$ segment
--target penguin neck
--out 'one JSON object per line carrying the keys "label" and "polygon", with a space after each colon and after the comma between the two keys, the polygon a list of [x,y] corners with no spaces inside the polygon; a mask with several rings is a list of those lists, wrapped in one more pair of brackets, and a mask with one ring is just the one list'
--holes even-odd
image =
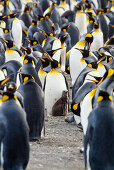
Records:
{"label": "penguin neck", "polygon": [[59,73],[56,69],[55,71],[55,67],[54,69],[53,67],[50,73]]}
{"label": "penguin neck", "polygon": [[99,29],[99,28],[94,31],[95,33],[99,33],[100,32]]}
{"label": "penguin neck", "polygon": [[46,73],[43,69],[43,67],[42,65],[38,73],[41,74],[45,74]]}
{"label": "penguin neck", "polygon": [[104,100],[98,103],[99,108],[100,107],[105,107],[103,106],[108,107],[109,107],[113,106],[113,102],[109,100],[105,101],[107,100]]}

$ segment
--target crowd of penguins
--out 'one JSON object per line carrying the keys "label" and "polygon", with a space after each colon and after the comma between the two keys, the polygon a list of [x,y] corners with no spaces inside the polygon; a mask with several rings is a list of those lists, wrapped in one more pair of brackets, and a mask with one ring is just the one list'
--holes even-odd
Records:
{"label": "crowd of penguins", "polygon": [[[65,116],[65,122],[74,122],[77,126],[82,127],[84,136],[84,150],[85,168],[93,170],[114,170],[114,104],[113,106],[114,73],[114,0],[108,0],[37,0],[0,0],[0,169],[7,170],[22,170],[26,169],[29,159],[29,149],[30,151],[29,141],[34,141],[41,138],[41,133],[45,127],[45,119],[51,116]],[[72,100],[70,104],[69,100],[69,89],[67,81],[65,77],[69,73],[72,83]],[[73,116],[69,118],[68,113],[71,108]]]}

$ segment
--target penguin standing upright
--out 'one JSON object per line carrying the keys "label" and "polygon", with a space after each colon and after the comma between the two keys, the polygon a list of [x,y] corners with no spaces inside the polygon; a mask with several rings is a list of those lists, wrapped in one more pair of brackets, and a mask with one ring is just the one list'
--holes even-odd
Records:
{"label": "penguin standing upright", "polygon": [[22,45],[22,27],[19,19],[15,17],[13,20],[12,25],[11,32],[12,30],[12,35],[14,39],[15,43],[15,46],[20,49],[20,48]]}
{"label": "penguin standing upright", "polygon": [[18,103],[17,98],[13,93],[9,92],[1,92],[0,107],[0,143],[1,161],[1,168],[4,169],[26,169],[29,159],[29,132],[28,125],[26,121],[25,115],[26,113]]}
{"label": "penguin standing upright", "polygon": [[42,90],[40,86],[36,83],[35,82],[34,77],[28,74],[26,74],[20,73],[20,81],[21,83],[17,91],[23,96],[24,102],[24,106],[27,116],[27,120],[30,130],[29,135],[29,139],[32,140],[36,140],[40,139],[41,135],[42,127],[43,129],[44,119],[44,95]]}
{"label": "penguin standing upright", "polygon": [[113,170],[114,168],[114,129],[114,112],[113,101],[112,96],[111,96],[105,91],[100,90],[97,100],[97,107],[94,108],[90,114],[89,118],[88,119],[88,126],[86,135],[84,139],[84,149],[85,163],[86,167],[87,167],[93,170],[99,169],[100,170],[110,169]]}
{"label": "penguin standing upright", "polygon": [[61,73],[54,69],[58,67],[58,62],[55,60],[54,60],[52,61],[51,62],[52,71],[49,72],[46,77],[44,86],[45,102],[45,108],[47,112],[47,116],[51,116],[52,114],[52,108],[53,106],[62,96],[63,91],[67,91],[67,86],[65,78],[62,74],[63,73]]}

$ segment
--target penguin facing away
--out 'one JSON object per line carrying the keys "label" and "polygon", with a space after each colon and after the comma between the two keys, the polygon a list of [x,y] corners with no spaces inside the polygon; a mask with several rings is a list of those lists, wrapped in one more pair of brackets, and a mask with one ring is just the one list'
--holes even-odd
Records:
{"label": "penguin facing away", "polygon": [[17,102],[17,98],[13,93],[7,92],[1,92],[0,107],[0,139],[1,157],[2,155],[1,163],[1,167],[4,169],[26,169],[29,159],[29,138],[28,125],[25,118],[25,112],[20,105],[19,106]]}
{"label": "penguin facing away", "polygon": [[44,119],[44,95],[42,90],[40,86],[35,82],[34,77],[30,76],[32,75],[20,73],[20,81],[21,83],[17,91],[23,96],[24,102],[24,106],[26,113],[27,117],[27,121],[30,129],[29,136],[30,141],[36,140],[40,139],[41,135],[42,127],[43,129]]}
{"label": "penguin facing away", "polygon": [[107,92],[103,91],[100,91],[97,100],[98,105],[92,111],[88,119],[88,126],[86,135],[84,139],[84,150],[85,162],[85,166],[93,170],[100,169],[98,170],[103,170],[110,169],[110,170],[114,169],[114,129],[114,111],[112,95],[111,97]]}

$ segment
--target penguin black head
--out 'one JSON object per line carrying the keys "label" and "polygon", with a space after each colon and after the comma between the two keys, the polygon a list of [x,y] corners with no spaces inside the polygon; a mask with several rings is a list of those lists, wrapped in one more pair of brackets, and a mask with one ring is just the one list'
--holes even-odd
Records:
{"label": "penguin black head", "polygon": [[10,92],[0,92],[0,94],[2,95],[2,99],[1,97],[0,101],[2,103],[11,99],[17,100],[17,96]]}
{"label": "penguin black head", "polygon": [[89,33],[87,35],[86,33],[85,40],[86,41],[88,45],[88,49],[90,49],[90,46],[93,41],[93,35]]}
{"label": "penguin black head", "polygon": [[108,8],[104,8],[104,13],[106,13],[110,11],[110,9]]}
{"label": "penguin black head", "polygon": [[11,32],[11,30],[6,28],[3,28],[4,35],[5,34]]}
{"label": "penguin black head", "polygon": [[58,67],[59,65],[58,61],[53,59],[53,61],[51,61],[51,68],[54,69]]}
{"label": "penguin black head", "polygon": [[61,28],[61,31],[66,32],[68,31],[66,30],[70,27],[70,23],[69,25],[66,25]]}
{"label": "penguin black head", "polygon": [[28,54],[31,54],[33,50],[32,51],[32,47],[28,47],[24,48],[26,47],[22,47],[20,48]]}
{"label": "penguin black head", "polygon": [[95,19],[93,17],[89,16],[89,23],[94,23],[95,21]]}
{"label": "penguin black head", "polygon": [[45,19],[45,17],[41,16],[42,15],[37,15],[38,21],[46,20]]}
{"label": "penguin black head", "polygon": [[6,85],[6,91],[8,92],[15,93],[17,89],[16,83],[12,82],[8,82]]}
{"label": "penguin black head", "polygon": [[93,62],[90,64],[88,64],[88,67],[95,69],[99,68],[98,67],[98,63],[97,62]]}
{"label": "penguin black head", "polygon": [[84,58],[85,58],[91,55],[91,52],[89,50],[83,49],[85,50],[81,49],[77,49],[82,53],[83,57]]}
{"label": "penguin black head", "polygon": [[8,40],[2,39],[7,45],[8,48],[11,48],[15,46],[15,42],[11,40]]}
{"label": "penguin black head", "polygon": [[91,9],[93,7],[91,3],[87,2],[85,4],[85,8],[87,9]]}
{"label": "penguin black head", "polygon": [[40,58],[40,59],[42,63],[43,68],[47,67],[48,65],[49,67],[50,61],[48,58]]}
{"label": "penguin black head", "polygon": [[79,11],[83,9],[84,8],[80,5],[76,5],[75,8]]}
{"label": "penguin black head", "polygon": [[97,99],[97,103],[104,101],[111,101],[112,102],[113,101],[112,96],[109,95],[108,92],[100,90],[99,95]]}
{"label": "penguin black head", "polygon": [[49,12],[45,15],[46,20],[47,18],[48,20],[51,16],[53,12],[54,11],[51,11]]}
{"label": "penguin black head", "polygon": [[94,23],[94,28],[97,29],[99,28],[99,23]]}
{"label": "penguin black head", "polygon": [[19,12],[14,12],[16,13],[12,13],[7,17],[11,19],[17,17],[18,13]]}
{"label": "penguin black head", "polygon": [[19,75],[21,85],[22,84],[23,84],[29,80],[35,80],[33,76],[29,74],[25,74],[20,72]]}
{"label": "penguin black head", "polygon": [[63,33],[62,34],[60,33],[58,37],[63,45],[64,41],[65,43],[66,38],[68,35],[69,34]]}
{"label": "penguin black head", "polygon": [[60,47],[59,49],[53,50],[48,50],[47,52],[52,58],[53,56],[57,51],[61,49]]}
{"label": "penguin black head", "polygon": [[4,90],[5,84],[9,82],[10,81],[12,81],[10,80],[14,78],[14,74],[12,74],[10,75],[3,80],[0,81],[0,90]]}
{"label": "penguin black head", "polygon": [[34,64],[34,60],[31,56],[27,55],[26,55],[24,59],[24,63],[23,61],[24,64],[30,63]]}
{"label": "penguin black head", "polygon": [[29,13],[30,9],[30,6],[26,5],[24,11],[25,13]]}
{"label": "penguin black head", "polygon": [[31,45],[34,46],[37,44],[38,44],[40,43],[36,40],[30,40]]}
{"label": "penguin black head", "polygon": [[32,25],[31,23],[32,26],[37,25],[38,25],[38,22],[36,20],[32,20]]}

